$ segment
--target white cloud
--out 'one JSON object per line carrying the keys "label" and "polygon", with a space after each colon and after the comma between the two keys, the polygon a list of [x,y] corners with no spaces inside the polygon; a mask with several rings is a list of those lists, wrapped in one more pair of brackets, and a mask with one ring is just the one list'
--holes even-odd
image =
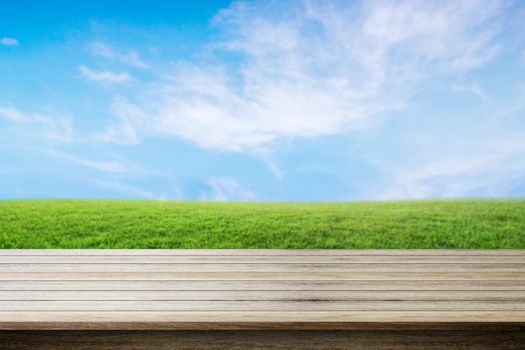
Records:
{"label": "white cloud", "polygon": [[[440,75],[462,73],[479,67],[495,56],[499,48],[494,39],[497,32],[497,18],[502,8],[501,2],[496,0],[448,1],[414,1],[365,1],[350,8],[349,2],[238,2],[218,14],[214,23],[224,34],[225,40],[209,44],[213,53],[210,60],[192,64],[179,63],[151,88],[145,88],[140,96],[117,100],[115,110],[119,119],[110,126],[104,139],[122,142],[138,142],[148,136],[174,137],[190,141],[203,148],[266,154],[280,141],[296,138],[310,138],[341,134],[378,124],[381,113],[405,107],[421,81]],[[112,51],[99,45],[96,52],[103,56],[113,56]]]}
{"label": "white cloud", "polygon": [[513,119],[518,120],[522,118],[525,113],[525,84],[523,84],[514,89],[516,94],[516,96],[498,107],[498,108],[490,114],[493,119],[499,119],[502,123],[506,120],[508,121]]}
{"label": "white cloud", "polygon": [[477,150],[468,152],[460,150],[453,154],[444,155],[440,158],[406,167],[399,167],[388,174],[391,178],[383,187],[374,188],[375,198],[382,199],[456,198],[475,195],[492,197],[509,195],[511,190],[525,175],[525,134],[521,133],[508,134],[506,139],[498,138],[491,140],[484,139]]}
{"label": "white cloud", "polygon": [[42,152],[51,157],[90,168],[106,173],[119,174],[131,173],[132,169],[118,162],[114,161],[100,161],[88,159],[74,155],[54,150],[49,149],[47,150],[43,150]]}
{"label": "white cloud", "polygon": [[116,84],[129,82],[129,81],[133,80],[131,76],[125,72],[119,73],[115,73],[108,71],[96,71],[89,68],[85,66],[81,65],[79,69],[81,73],[87,80],[94,81],[112,83]]}
{"label": "white cloud", "polygon": [[94,55],[118,61],[118,62],[138,68],[146,69],[151,67],[142,60],[137,52],[133,50],[131,50],[126,53],[122,53],[118,52],[108,45],[102,42],[95,41],[97,42],[91,42],[88,46],[89,51]]}
{"label": "white cloud", "polygon": [[91,180],[92,184],[98,187],[108,189],[114,191],[120,192],[133,197],[136,198],[136,197],[148,199],[164,199],[158,197],[155,193],[124,183],[120,181],[112,180]]}
{"label": "white cloud", "polygon": [[142,109],[131,104],[124,97],[116,97],[112,107],[113,114],[117,116],[118,120],[110,124],[103,133],[96,135],[95,139],[105,142],[111,142],[127,144],[138,144],[141,140],[141,129],[145,131],[148,127],[150,121],[148,117]]}
{"label": "white cloud", "polygon": [[7,105],[0,105],[0,117],[2,117],[12,122],[17,123],[23,123],[29,121],[29,118],[28,118],[21,112],[15,108],[12,107]]}
{"label": "white cloud", "polygon": [[472,94],[478,97],[483,99],[487,99],[488,97],[485,91],[478,84],[472,83],[470,84],[454,84],[451,88],[455,91],[463,92],[467,92]]}
{"label": "white cloud", "polygon": [[19,45],[19,43],[17,39],[8,37],[2,37],[0,40],[0,44],[4,46],[15,46]]}
{"label": "white cloud", "polygon": [[64,117],[58,117],[37,112],[30,112],[22,111],[10,105],[0,104],[0,118],[2,117],[10,121],[15,128],[14,130],[20,135],[25,135],[28,139],[31,138],[34,140],[40,139],[50,141],[58,141],[69,142],[73,140],[75,133],[70,118]]}
{"label": "white cloud", "polygon": [[232,179],[228,178],[211,178],[207,180],[207,184],[210,190],[200,196],[200,200],[211,201],[246,201],[254,199],[254,194],[249,190],[242,186],[236,181]]}

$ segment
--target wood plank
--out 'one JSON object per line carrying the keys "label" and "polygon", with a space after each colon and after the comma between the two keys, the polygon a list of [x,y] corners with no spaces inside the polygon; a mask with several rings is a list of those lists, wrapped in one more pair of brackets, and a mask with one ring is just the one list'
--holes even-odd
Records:
{"label": "wood plank", "polygon": [[7,329],[93,329],[97,328],[120,329],[369,329],[364,327],[391,329],[398,327],[421,327],[428,330],[434,327],[486,327],[514,327],[525,330],[525,255],[523,251],[434,251],[353,251],[224,250],[112,251],[87,250],[77,251],[0,251],[0,328]]}
{"label": "wood plank", "polygon": [[202,312],[188,311],[170,312],[138,311],[118,312],[82,311],[60,312],[54,311],[40,312],[30,311],[0,312],[0,329],[102,329],[162,329],[317,329],[392,329],[410,327],[431,329],[435,327],[448,330],[447,325],[461,328],[479,325],[483,328],[498,327],[498,324],[524,329],[525,311],[385,311],[380,311],[358,311],[350,312],[332,311],[277,311],[273,312],[257,311],[238,311]]}
{"label": "wood plank", "polygon": [[98,331],[0,331],[0,344],[4,350],[116,350],[123,349],[146,350],[166,350],[181,349],[206,350],[213,349],[238,350],[252,349],[256,350],[289,349],[308,350],[312,349],[341,350],[398,350],[415,349],[438,350],[521,350],[525,341],[525,332],[500,330],[484,331],[341,331],[289,331],[285,332],[273,331],[154,331],[147,330],[137,331]]}
{"label": "wood plank", "polygon": [[280,301],[252,300],[248,301],[242,300],[229,301],[217,300],[156,300],[152,301],[146,300],[136,300],[132,301],[124,300],[77,300],[73,301],[63,300],[58,301],[50,300],[41,301],[27,300],[12,300],[8,302],[0,303],[0,312],[9,311],[147,311],[165,312],[190,311],[196,312],[207,311],[241,311],[245,312],[302,311],[386,311],[453,311],[457,312],[466,311],[525,311],[525,303],[518,301],[497,300],[499,301],[447,300],[421,301],[420,300],[400,301],[380,300],[362,301],[314,300],[304,299],[300,300],[284,300]]}
{"label": "wood plank", "polygon": [[14,255],[0,256],[0,264],[22,264],[33,263],[56,264],[73,263],[124,264],[135,263],[160,264],[209,263],[213,264],[232,263],[249,263],[253,264],[284,263],[292,264],[301,263],[331,264],[338,263],[405,263],[436,264],[489,263],[493,264],[524,263],[525,256],[513,255],[459,255],[432,255],[428,256],[422,255],[257,255],[253,256],[247,255],[131,255],[25,255],[18,256]]}
{"label": "wood plank", "polygon": [[227,291],[250,291],[254,290],[279,291],[299,290],[304,291],[364,291],[451,291],[525,291],[525,280],[519,281],[495,280],[472,280],[464,281],[444,280],[438,281],[424,280],[410,281],[386,280],[380,281],[376,280],[370,281],[354,280],[350,281],[344,280],[298,280],[294,281],[280,280],[239,280],[235,281],[217,280],[135,280],[131,281],[121,280],[4,280],[0,283],[0,291],[127,291],[131,290],[140,291],[192,291],[196,290]]}
{"label": "wood plank", "polygon": [[209,263],[192,263],[170,264],[144,263],[109,264],[105,263],[81,263],[75,264],[71,263],[55,264],[30,263],[24,264],[5,264],[0,264],[0,272],[74,272],[78,273],[87,272],[207,272],[305,272],[313,273],[318,272],[357,272],[361,273],[374,272],[476,272],[484,271],[495,272],[521,272],[525,277],[525,263],[504,263],[500,264],[486,263],[464,263],[460,264],[452,263],[433,264],[413,263],[336,263],[330,264],[300,263],[263,263],[259,264],[243,263]]}
{"label": "wood plank", "polygon": [[525,274],[521,272],[493,272],[489,271],[485,272],[476,271],[472,272],[375,272],[283,272],[0,272],[0,280],[33,280],[37,281],[50,280],[80,280],[84,281],[89,280],[127,280],[131,281],[140,280],[200,281],[207,280],[239,281],[246,280],[258,281],[262,280],[289,281],[297,280],[308,281],[354,281],[358,280],[363,281],[418,281],[422,280],[449,281],[480,281],[487,280],[496,281],[500,280],[507,281],[525,281]]}
{"label": "wood plank", "polygon": [[283,255],[287,256],[296,255],[312,256],[357,255],[367,256],[371,255],[386,256],[411,256],[418,255],[422,256],[479,255],[488,256],[492,255],[499,256],[518,256],[525,257],[525,250],[502,249],[486,250],[450,249],[411,249],[407,250],[399,249],[392,250],[370,249],[322,249],[318,250],[284,249],[0,249],[0,256],[20,256],[39,255],[43,256],[52,255],[67,255],[74,256],[91,255],[95,256],[112,255],[155,256],[164,255],[168,256],[175,255],[186,255],[190,256],[207,255],[219,255],[236,256],[240,255],[257,256],[269,256]]}
{"label": "wood plank", "polygon": [[280,291],[261,290],[247,291],[232,290],[220,291],[215,290],[165,291],[152,290],[146,291],[123,290],[107,291],[88,291],[84,290],[68,291],[38,291],[34,290],[28,291],[0,291],[0,301],[33,301],[37,300],[48,301],[99,300],[158,301],[181,300],[206,301],[213,300],[234,301],[238,300],[247,301],[258,301],[262,300],[285,301],[311,300],[322,301],[381,301],[388,300],[411,301],[441,301],[445,300],[464,301],[517,301],[525,303],[525,293],[521,291],[482,291],[478,290],[462,291],[388,291],[385,285],[385,290],[344,291],[302,290],[295,290],[291,289]]}

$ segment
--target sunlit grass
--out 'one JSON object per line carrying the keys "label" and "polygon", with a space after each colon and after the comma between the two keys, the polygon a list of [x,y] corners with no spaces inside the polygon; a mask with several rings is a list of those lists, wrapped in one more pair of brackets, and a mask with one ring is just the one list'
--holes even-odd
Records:
{"label": "sunlit grass", "polygon": [[155,201],[52,200],[48,201],[0,201],[0,248],[525,248],[525,200],[471,200],[304,204],[218,203]]}

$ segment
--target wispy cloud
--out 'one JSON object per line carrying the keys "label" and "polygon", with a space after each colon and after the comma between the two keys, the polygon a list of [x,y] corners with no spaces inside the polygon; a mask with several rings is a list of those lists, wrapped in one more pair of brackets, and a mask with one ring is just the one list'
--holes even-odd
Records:
{"label": "wispy cloud", "polygon": [[8,37],[2,37],[0,40],[0,44],[4,46],[15,46],[19,45],[19,43],[17,39]]}
{"label": "wispy cloud", "polygon": [[134,79],[128,74],[124,72],[116,73],[108,71],[96,71],[89,68],[83,65],[80,65],[79,69],[82,75],[88,80],[93,81],[110,83],[117,84],[129,82]]}
{"label": "wispy cloud", "polygon": [[41,151],[48,156],[68,162],[83,166],[100,171],[106,173],[117,174],[121,174],[130,173],[131,171],[128,166],[115,161],[103,161],[93,160],[63,152],[50,149]]}
{"label": "wispy cloud", "polygon": [[200,196],[199,200],[214,201],[244,201],[253,200],[255,196],[251,191],[241,185],[233,179],[229,178],[209,178],[207,181],[208,190]]}
{"label": "wispy cloud", "polygon": [[514,133],[510,132],[505,139],[499,137],[491,138],[487,134],[473,150],[466,147],[457,150],[455,154],[445,154],[426,161],[421,161],[413,165],[393,167],[385,172],[388,179],[382,187],[374,187],[375,199],[388,199],[447,198],[477,196],[501,196],[510,195],[512,190],[525,176],[525,135],[522,131]]}
{"label": "wispy cloud", "polygon": [[133,198],[158,199],[164,199],[158,197],[155,193],[138,187],[127,184],[121,181],[113,180],[109,180],[91,180],[90,182],[97,187],[114,191],[130,196]]}
{"label": "wispy cloud", "polygon": [[10,105],[0,104],[0,118],[4,118],[10,122],[15,128],[16,132],[21,135],[25,135],[27,139],[32,138],[34,141],[39,140],[70,142],[75,138],[75,132],[70,118],[55,116],[38,112],[32,112],[22,111]]}
{"label": "wispy cloud", "polygon": [[17,123],[23,123],[29,121],[30,119],[17,109],[11,106],[5,105],[0,105],[0,117],[2,117],[12,122]]}
{"label": "wispy cloud", "polygon": [[[513,3],[502,0],[452,0],[302,1],[236,1],[213,18],[211,41],[200,44],[201,34],[189,49],[197,48],[186,61],[166,55],[174,51],[173,45],[159,46],[153,62],[147,55],[150,42],[126,38],[120,44],[112,33],[110,44],[96,40],[83,47],[85,56],[78,64],[74,85],[63,84],[62,89],[72,89],[70,102],[57,97],[56,81],[46,81],[50,104],[63,102],[59,110],[78,111],[78,122],[87,134],[76,134],[70,119],[50,111],[22,110],[0,102],[0,126],[7,155],[20,144],[55,150],[47,158],[74,170],[103,178],[90,189],[107,188],[106,192],[153,199],[166,190],[166,197],[209,200],[255,200],[254,189],[267,188],[266,198],[301,199],[293,187],[323,181],[336,194],[336,181],[351,189],[350,197],[361,191],[366,199],[449,197],[476,195],[504,195],[516,188],[523,192],[525,153],[523,122],[525,100],[515,84],[522,75],[515,61],[523,50],[522,41],[510,40],[517,27],[510,24],[518,15],[508,13]],[[237,182],[235,173],[246,179],[246,170],[236,170],[228,177],[209,177],[223,172],[224,162],[245,166],[254,156],[273,172],[275,179],[260,178]],[[203,149],[250,153],[238,155],[222,155],[208,167],[186,167],[198,160],[206,161],[210,153],[187,148],[186,141]],[[108,157],[107,150],[128,154],[143,164],[170,173],[164,176],[133,175],[142,169],[114,153]],[[91,90],[74,97],[79,88],[88,88],[83,79],[108,87],[105,97]],[[300,170],[304,164],[317,164],[323,175],[307,177]],[[150,138],[145,146],[124,147],[101,143],[138,144]],[[165,32],[150,35],[160,44],[167,39]],[[290,142],[299,139],[317,139],[313,142]],[[136,50],[123,45],[133,42]],[[108,97],[111,104],[100,106]],[[76,55],[64,57],[74,61]],[[303,176],[298,182],[293,176]]]}
{"label": "wispy cloud", "polygon": [[[436,76],[461,73],[478,68],[494,57],[500,48],[494,39],[497,32],[497,18],[503,6],[498,0],[461,2],[453,1],[366,1],[352,7],[345,2],[237,2],[219,13],[213,24],[224,33],[222,41],[210,43],[213,58],[196,63],[179,62],[150,88],[145,88],[140,95],[118,102],[118,120],[111,124],[106,139],[121,142],[127,136],[133,143],[149,136],[173,137],[190,141],[203,148],[266,154],[282,141],[297,138],[310,138],[342,134],[376,125],[384,112],[403,108],[410,103],[419,83]],[[96,46],[100,55],[113,56],[104,46]],[[224,53],[237,59],[224,59]]]}
{"label": "wispy cloud", "polygon": [[95,139],[105,142],[109,142],[125,144],[137,144],[141,142],[142,135],[140,129],[146,130],[149,126],[150,120],[145,111],[138,107],[129,103],[128,100],[122,97],[118,97],[114,99],[112,107],[113,114],[119,118],[115,121],[111,121],[104,131],[95,135]]}
{"label": "wispy cloud", "polygon": [[474,83],[468,84],[458,84],[460,83],[452,85],[452,89],[455,91],[464,92],[470,93],[478,97],[483,99],[487,99],[488,97],[486,93],[480,85]]}
{"label": "wispy cloud", "polygon": [[130,49],[127,53],[122,53],[117,51],[105,43],[96,41],[97,42],[91,42],[88,46],[89,51],[94,55],[118,61],[118,62],[138,68],[146,69],[150,67],[150,65],[144,62],[136,51]]}

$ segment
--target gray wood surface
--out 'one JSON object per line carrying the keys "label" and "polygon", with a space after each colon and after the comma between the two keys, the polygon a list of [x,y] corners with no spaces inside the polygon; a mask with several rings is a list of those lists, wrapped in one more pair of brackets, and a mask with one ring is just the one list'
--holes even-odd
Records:
{"label": "gray wood surface", "polygon": [[0,250],[0,329],[8,330],[55,329],[84,329],[130,330],[143,329],[198,330],[243,329],[274,330],[339,329],[352,330],[375,329],[431,329],[436,330],[479,329],[525,330],[525,252],[520,250],[204,250]]}

